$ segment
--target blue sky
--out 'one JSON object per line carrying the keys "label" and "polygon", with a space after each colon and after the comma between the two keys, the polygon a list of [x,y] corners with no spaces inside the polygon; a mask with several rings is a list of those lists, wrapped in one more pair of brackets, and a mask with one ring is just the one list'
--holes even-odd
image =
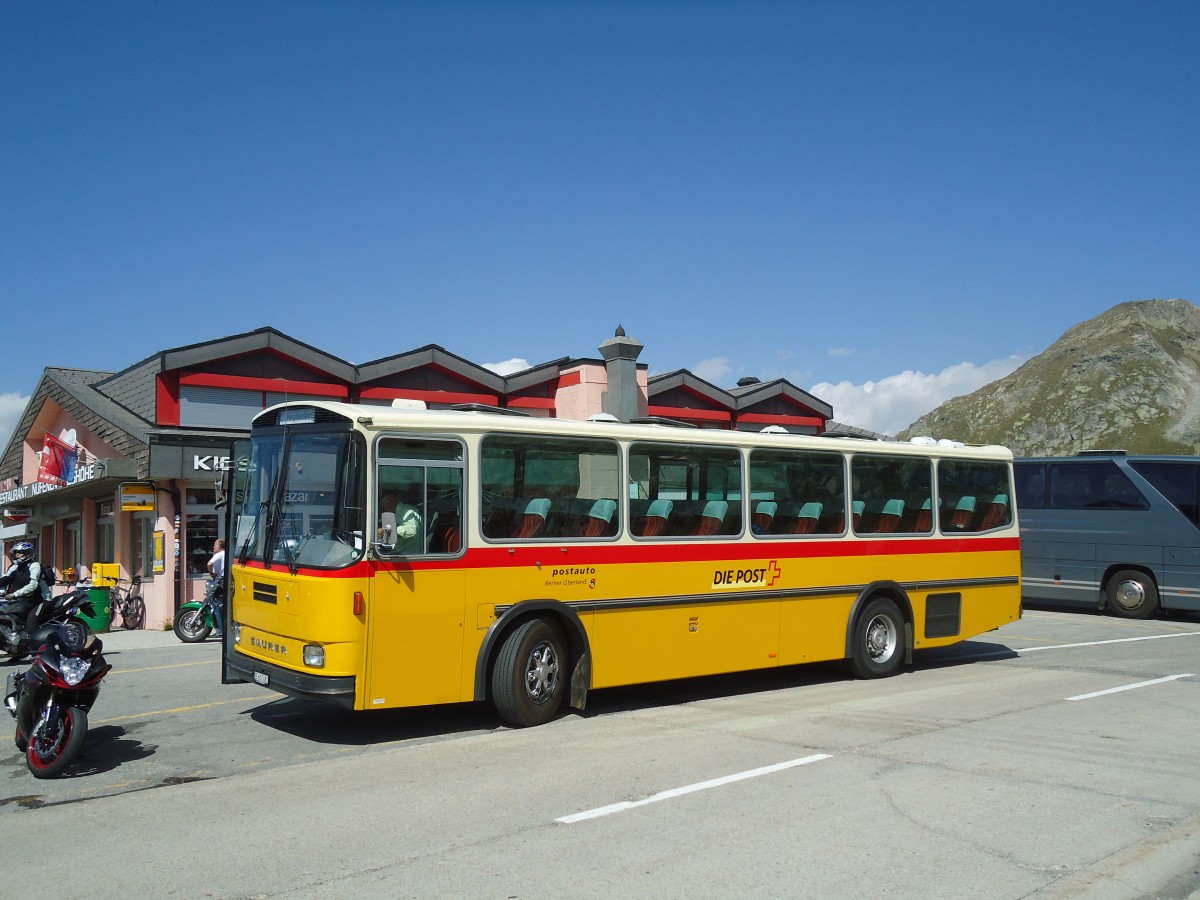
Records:
{"label": "blue sky", "polygon": [[742,376],[785,377],[834,405],[836,419],[892,433],[946,399],[1002,376],[1076,324],[1127,300],[1181,297],[1198,303],[1200,228],[1200,4],[1193,2],[752,2],[310,2],[5,2],[0,16],[0,295],[10,316],[0,393],[0,439],[7,435],[45,366],[120,369],[156,351],[268,325],[355,363],[434,343],[481,364],[593,355],[618,324],[643,343],[652,373],[687,368],[725,388]]}

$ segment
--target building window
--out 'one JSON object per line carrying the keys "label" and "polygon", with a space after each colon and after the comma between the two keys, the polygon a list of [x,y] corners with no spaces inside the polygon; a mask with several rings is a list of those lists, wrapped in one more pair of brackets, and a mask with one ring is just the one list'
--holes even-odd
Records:
{"label": "building window", "polygon": [[66,521],[64,527],[64,543],[61,564],[62,568],[77,568],[81,563],[81,520],[77,517]]}
{"label": "building window", "polygon": [[202,576],[206,574],[208,561],[213,551],[213,545],[219,534],[219,520],[216,509],[216,491],[212,488],[188,487],[186,497],[186,510],[184,543],[186,556],[186,571],[189,576]]}
{"label": "building window", "polygon": [[97,502],[97,516],[95,534],[94,557],[92,562],[110,563],[115,562],[115,531],[114,500]]}
{"label": "building window", "polygon": [[154,526],[155,522],[154,513],[150,512],[133,513],[132,530],[133,553],[132,568],[133,574],[140,574],[145,581],[153,577],[154,548]]}
{"label": "building window", "polygon": [[265,407],[287,402],[293,402],[305,400],[311,400],[318,401],[336,399],[346,399],[344,398],[336,398],[309,394],[297,393],[275,392],[269,391],[265,393]]}
{"label": "building window", "polygon": [[263,396],[261,391],[251,391],[190,385],[183,385],[180,389],[180,425],[190,427],[207,427],[248,429],[252,419],[263,407]]}

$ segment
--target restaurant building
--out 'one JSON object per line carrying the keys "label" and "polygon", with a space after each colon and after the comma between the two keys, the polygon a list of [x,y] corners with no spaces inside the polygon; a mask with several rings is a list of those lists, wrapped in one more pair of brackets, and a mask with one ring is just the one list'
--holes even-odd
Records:
{"label": "restaurant building", "polygon": [[389,405],[396,399],[421,400],[431,409],[475,405],[506,408],[537,416],[584,419],[602,412],[621,420],[668,419],[704,428],[755,430],[774,425],[795,433],[821,433],[827,429],[833,408],[783,379],[765,382],[747,378],[725,391],[685,370],[650,376],[646,364],[638,361],[643,345],[620,330],[599,346],[600,358],[561,358],[505,376],[432,345],[366,363],[354,365],[268,327],[156,353],[116,373],[55,367],[45,369],[0,460],[0,501],[5,564],[14,541],[34,540],[42,562],[86,576],[94,563],[117,563],[122,579],[141,574],[149,629],[168,627],[179,604],[203,596],[207,561],[224,528],[218,509],[218,484],[230,465],[231,441],[246,435],[254,414],[283,400],[314,399]]}

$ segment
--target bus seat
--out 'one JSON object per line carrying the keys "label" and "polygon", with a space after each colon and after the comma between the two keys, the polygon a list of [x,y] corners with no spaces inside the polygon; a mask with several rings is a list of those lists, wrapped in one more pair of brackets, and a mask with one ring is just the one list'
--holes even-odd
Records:
{"label": "bus seat", "polygon": [[1008,513],[1008,496],[1004,494],[999,494],[994,496],[992,501],[984,503],[978,513],[978,519],[975,523],[972,530],[981,531],[996,528],[1004,522]]}
{"label": "bus seat", "polygon": [[876,533],[895,533],[899,528],[905,505],[903,500],[895,499],[890,499],[885,504],[879,515],[876,529]]}
{"label": "bus seat", "polygon": [[533,498],[527,502],[522,516],[517,528],[512,537],[517,538],[530,538],[539,536],[545,528],[546,520],[550,510],[551,504],[550,500],[546,498]]}
{"label": "bus seat", "polygon": [[595,500],[592,504],[581,536],[590,537],[598,537],[605,536],[610,530],[616,511],[617,505],[615,500],[602,498]]}
{"label": "bus seat", "polygon": [[852,521],[854,530],[857,531],[861,529],[863,515],[865,508],[865,501],[857,500],[852,502]]}
{"label": "bus seat", "polygon": [[449,526],[444,533],[444,552],[451,553],[458,552],[461,548],[461,533],[458,526]]}
{"label": "bus seat", "polygon": [[915,517],[905,530],[917,533],[927,533],[931,531],[932,527],[932,518],[931,501],[926,499],[917,513]]}
{"label": "bus seat", "polygon": [[752,529],[755,534],[768,534],[778,510],[778,504],[773,501],[760,501],[755,505],[752,520]]}
{"label": "bus seat", "polygon": [[693,532],[696,535],[710,535],[717,534],[722,528],[728,509],[728,501],[714,500],[706,503],[701,516]]}
{"label": "bus seat", "polygon": [[672,501],[663,499],[656,499],[650,503],[646,513],[642,536],[658,536],[664,532],[673,507]]}
{"label": "bus seat", "polygon": [[485,495],[484,502],[482,531],[488,538],[502,538],[511,534],[515,529],[517,498],[503,496],[490,497]]}
{"label": "bus seat", "polygon": [[964,495],[959,500],[954,510],[951,515],[950,524],[951,528],[957,530],[965,530],[970,523],[974,513],[976,505],[976,499],[974,496]]}
{"label": "bus seat", "polygon": [[823,509],[823,504],[818,502],[807,502],[802,505],[792,528],[792,534],[809,534],[815,532]]}

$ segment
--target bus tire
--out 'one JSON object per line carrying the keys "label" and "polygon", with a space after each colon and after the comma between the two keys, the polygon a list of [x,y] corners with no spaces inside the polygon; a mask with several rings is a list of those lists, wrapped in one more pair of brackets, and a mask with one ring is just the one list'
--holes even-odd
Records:
{"label": "bus tire", "polygon": [[558,628],[544,619],[534,618],[521,623],[504,640],[493,666],[491,681],[493,701],[498,714],[508,724],[523,727],[543,724],[555,715],[566,691],[568,665],[565,642]]}
{"label": "bus tire", "polygon": [[1157,588],[1152,579],[1140,570],[1118,570],[1109,580],[1106,586],[1106,606],[1108,611],[1115,616],[1133,619],[1145,619],[1154,616],[1159,608],[1159,596]]}
{"label": "bus tire", "polygon": [[867,603],[855,622],[852,640],[851,668],[858,677],[868,679],[890,676],[899,671],[904,659],[904,620],[896,604],[889,598],[879,597]]}

